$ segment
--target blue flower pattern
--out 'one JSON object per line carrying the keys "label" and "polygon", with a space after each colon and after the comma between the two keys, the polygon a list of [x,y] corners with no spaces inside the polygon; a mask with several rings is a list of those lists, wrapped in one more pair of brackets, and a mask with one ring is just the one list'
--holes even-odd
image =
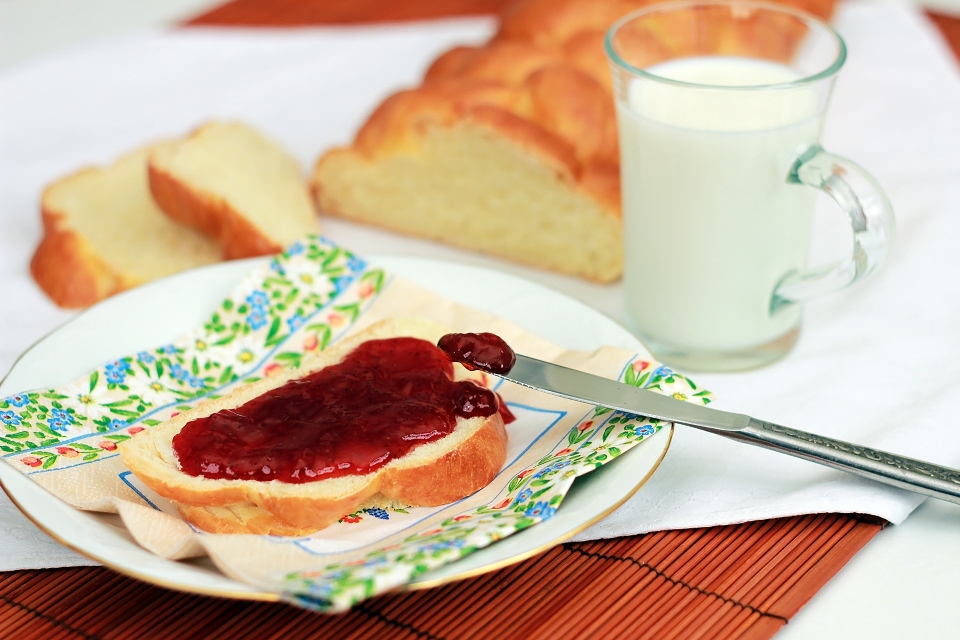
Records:
{"label": "blue flower pattern", "polygon": [[247,296],[246,300],[251,306],[251,307],[263,310],[269,303],[269,298],[265,291],[257,290]]}
{"label": "blue flower pattern", "polygon": [[287,320],[288,327],[291,333],[295,331],[299,328],[305,324],[306,320],[303,316],[298,313]]}
{"label": "blue flower pattern", "polygon": [[49,427],[55,431],[66,431],[69,426],[75,422],[73,416],[68,412],[62,409],[53,408],[47,418]]}
{"label": "blue flower pattern", "polygon": [[443,551],[453,548],[461,548],[465,546],[466,540],[463,538],[456,538],[452,539],[443,540],[428,544],[422,547],[422,550],[429,553]]}
{"label": "blue flower pattern", "polygon": [[357,272],[362,270],[366,268],[366,262],[359,258],[354,255],[347,263],[347,268],[351,271]]}
{"label": "blue flower pattern", "polygon": [[105,377],[109,383],[122,384],[125,380],[127,373],[131,368],[130,363],[124,360],[119,360],[114,362],[110,363],[105,366]]}
{"label": "blue flower pattern", "polygon": [[556,512],[556,508],[550,506],[548,502],[543,501],[539,501],[529,506],[525,513],[525,515],[533,517],[539,517],[544,520],[545,520],[553,516]]}
{"label": "blue flower pattern", "polygon": [[[50,404],[41,399],[30,400],[26,393],[3,399],[10,408],[43,403],[45,411],[33,417],[27,414],[35,408],[30,405],[21,417],[14,411],[0,410],[0,423],[15,427],[32,419],[49,421],[51,428],[57,431],[68,431],[69,426],[78,424],[82,417],[62,409],[45,410]],[[186,385],[201,387],[207,383],[191,372],[189,347],[179,350],[171,344],[154,351],[137,353],[134,357],[139,364],[151,365],[159,360],[163,363],[164,373]],[[505,517],[532,517],[545,520],[555,515],[557,509],[549,504],[552,493],[544,493],[544,482],[539,482],[535,488],[540,495],[534,498],[534,489],[523,488],[512,502],[515,510],[512,514],[504,513],[502,508],[495,511]],[[270,291],[269,287],[264,291],[257,290],[247,296],[234,298],[234,312],[245,297],[250,309],[247,314],[236,314],[235,319],[242,323],[245,315],[251,329],[258,329],[268,324],[274,317],[266,291]],[[323,580],[309,585],[313,595],[324,602],[313,603],[326,607],[333,606],[335,596],[340,596],[333,581],[350,578],[354,569],[323,575]],[[452,539],[428,538],[418,545],[420,550],[436,552],[445,551],[451,553],[466,546],[468,538],[455,533],[454,528],[462,525],[447,528],[445,535],[458,535]],[[127,378],[141,375],[140,366],[131,368],[132,358],[111,363],[101,369],[102,381],[121,383]],[[546,478],[560,470],[579,463],[561,459],[541,467],[533,477],[539,479]],[[655,424],[624,425],[626,431],[645,437],[656,432]],[[129,426],[127,421],[115,418],[110,420],[98,420],[96,424],[101,426],[100,430],[114,430]],[[329,279],[338,293],[352,282],[352,274],[340,268],[339,273],[351,274]],[[306,325],[306,319],[298,312],[294,317],[284,314],[291,333]],[[389,511],[379,508],[364,509],[371,518],[390,520]],[[367,559],[367,565],[381,564],[395,561],[391,555],[385,554]],[[659,367],[651,374],[665,379],[676,374],[667,367]],[[349,261],[348,268],[354,271],[363,270],[366,265],[362,260],[354,258]],[[300,242],[288,248],[288,255],[298,255],[306,250]],[[283,264],[275,259],[270,266],[273,271],[284,274]],[[165,361],[163,354],[176,355],[183,353],[184,357],[170,358],[181,363]],[[158,366],[157,376],[162,375]]]}
{"label": "blue flower pattern", "polygon": [[674,372],[670,368],[666,366],[659,366],[653,373],[651,377],[655,377],[660,376],[666,378],[672,376]]}
{"label": "blue flower pattern", "polygon": [[204,381],[191,373],[179,364],[173,363],[171,366],[171,375],[177,380],[185,383],[194,388],[198,388],[204,386]]}
{"label": "blue flower pattern", "polygon": [[171,373],[175,379],[181,382],[186,381],[190,374],[187,370],[183,368],[180,364],[175,363],[171,365]]}
{"label": "blue flower pattern", "polygon": [[247,323],[252,330],[256,330],[266,325],[267,321],[267,306],[269,303],[269,298],[265,291],[257,290],[247,296],[246,300],[250,305],[250,312],[246,319]]}
{"label": "blue flower pattern", "polygon": [[529,500],[532,496],[533,491],[527,487],[517,495],[513,502],[513,505],[521,504]]}
{"label": "blue flower pattern", "polygon": [[8,398],[8,402],[15,407],[22,407],[30,403],[29,397],[25,394],[18,394]]}
{"label": "blue flower pattern", "polygon": [[352,278],[343,276],[345,277],[340,277],[333,280],[333,284],[335,288],[335,290],[338,294],[347,288],[352,281]]}
{"label": "blue flower pattern", "polygon": [[266,324],[266,316],[265,311],[261,308],[254,308],[246,319],[248,324],[252,330],[256,330],[262,327]]}

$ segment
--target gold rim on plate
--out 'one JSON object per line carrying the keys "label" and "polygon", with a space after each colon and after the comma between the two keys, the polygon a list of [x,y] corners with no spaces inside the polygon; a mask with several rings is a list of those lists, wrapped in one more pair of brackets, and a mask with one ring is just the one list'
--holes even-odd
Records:
{"label": "gold rim on plate", "polygon": [[[35,526],[60,544],[121,574],[161,587],[193,594],[252,601],[279,602],[282,596],[272,592],[238,591],[227,589],[209,589],[173,581],[142,573],[70,543],[38,521],[25,506],[18,501],[0,477],[0,486],[11,501]],[[575,528],[535,548],[496,562],[441,578],[431,579],[408,583],[399,587],[394,591],[414,591],[431,588],[481,575],[507,567],[540,554],[566,541],[611,514],[636,493],[658,469],[670,446],[675,428],[671,422],[667,441],[659,457],[644,477],[610,508],[580,524]],[[101,304],[112,303],[126,291],[90,306],[37,340],[16,358],[10,369],[0,380],[0,387],[24,358],[39,345]],[[590,310],[601,315],[629,333],[620,323],[599,311]],[[163,278],[155,282],[183,276],[182,272]],[[216,268],[222,265],[218,264],[203,268]],[[223,578],[232,579],[221,571]],[[255,258],[245,262],[252,262],[263,258]],[[71,505],[64,503],[67,508],[74,509]],[[47,491],[42,486],[36,485],[42,490]],[[164,559],[169,562],[177,561]],[[565,296],[562,292],[555,292]]]}
{"label": "gold rim on plate", "polygon": [[[278,594],[269,592],[239,592],[226,589],[207,589],[174,581],[169,581],[147,574],[140,573],[124,565],[120,565],[68,542],[34,518],[30,511],[19,502],[0,478],[0,486],[11,501],[34,525],[62,545],[119,573],[145,582],[166,588],[200,595],[222,597],[243,600],[277,602],[282,599]],[[667,441],[661,454],[648,473],[628,492],[608,510],[586,521],[573,530],[536,548],[473,570],[464,571],[444,578],[407,583],[395,591],[414,591],[431,588],[481,575],[507,567],[540,554],[564,542],[609,515],[623,504],[639,490],[657,470],[670,447],[675,426],[671,422]],[[66,508],[76,508],[66,504]],[[230,578],[221,572],[224,577]]]}

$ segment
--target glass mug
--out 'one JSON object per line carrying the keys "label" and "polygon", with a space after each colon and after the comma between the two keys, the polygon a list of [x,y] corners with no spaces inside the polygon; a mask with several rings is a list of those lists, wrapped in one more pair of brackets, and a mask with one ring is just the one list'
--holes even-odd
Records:
{"label": "glass mug", "polygon": [[[604,42],[612,69],[619,130],[625,247],[624,288],[628,321],[657,357],[670,364],[694,370],[740,370],[764,365],[788,353],[798,338],[803,300],[844,288],[869,273],[884,259],[895,233],[892,207],[875,181],[855,163],[823,151],[818,142],[833,82],[847,55],[842,39],[829,26],[807,14],[785,7],[745,2],[696,2],[654,5],[627,15],[611,27]],[[816,193],[810,186],[829,194],[847,215],[853,229],[853,256],[837,264],[811,271],[804,267]]]}

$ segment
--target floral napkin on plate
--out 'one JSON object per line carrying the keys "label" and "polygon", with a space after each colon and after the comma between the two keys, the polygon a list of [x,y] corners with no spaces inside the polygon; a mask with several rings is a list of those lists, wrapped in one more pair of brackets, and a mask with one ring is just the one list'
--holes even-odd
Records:
{"label": "floral napkin on plate", "polygon": [[508,462],[490,486],[456,503],[436,508],[363,509],[343,516],[338,523],[313,535],[298,538],[204,533],[181,520],[175,506],[152,492],[124,467],[117,451],[119,443],[183,411],[226,393],[234,387],[299,364],[301,357],[387,316],[418,316],[442,322],[457,331],[483,330],[498,333],[520,352],[700,403],[710,403],[710,395],[687,378],[653,362],[649,356],[606,347],[592,353],[566,351],[493,316],[462,307],[381,270],[324,239],[309,236],[251,273],[212,312],[205,325],[174,341],[106,363],[73,382],[55,389],[27,390],[0,400],[0,448],[6,461],[76,508],[118,513],[138,544],[171,560],[207,554],[225,574],[314,610],[340,611],[554,515],[575,478],[608,463],[663,427],[660,422],[560,399],[499,380],[494,385],[518,419],[508,426]]}

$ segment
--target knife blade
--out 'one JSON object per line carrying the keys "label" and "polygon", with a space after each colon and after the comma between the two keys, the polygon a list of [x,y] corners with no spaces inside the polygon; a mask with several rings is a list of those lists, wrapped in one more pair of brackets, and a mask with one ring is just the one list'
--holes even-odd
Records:
{"label": "knife blade", "polygon": [[776,451],[868,478],[903,489],[955,503],[960,504],[960,471],[926,462],[790,428],[743,415],[694,404],[636,387],[551,363],[516,354],[516,362],[508,373],[496,374],[503,378],[533,389],[592,405],[598,405],[626,413],[654,418],[692,427],[746,443]]}

